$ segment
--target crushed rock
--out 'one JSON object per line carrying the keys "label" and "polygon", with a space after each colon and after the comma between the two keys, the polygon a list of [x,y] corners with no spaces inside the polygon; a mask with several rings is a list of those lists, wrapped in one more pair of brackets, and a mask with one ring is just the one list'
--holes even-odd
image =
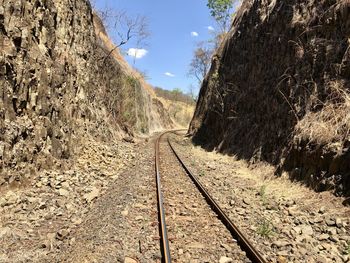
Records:
{"label": "crushed rock", "polygon": [[113,182],[117,180],[119,174],[125,169],[127,164],[134,161],[136,145],[122,142],[108,143],[97,142],[90,138],[82,146],[82,150],[77,156],[73,166],[66,170],[44,170],[34,175],[31,182],[27,187],[15,188],[10,190],[6,188],[0,189],[2,193],[0,200],[0,236],[1,240],[0,255],[0,262],[18,262],[30,260],[36,262],[42,262],[42,258],[47,256],[53,251],[59,250],[64,242],[74,242],[74,237],[70,235],[73,230],[84,222],[87,214],[91,209],[96,201],[104,194]]}
{"label": "crushed rock", "polygon": [[[172,141],[179,154],[193,173],[198,177],[200,181],[233,221],[262,253],[269,262],[348,262],[348,257],[344,257],[350,243],[350,209],[342,204],[343,199],[335,196],[328,192],[317,193],[299,184],[293,183],[286,178],[278,178],[273,175],[272,169],[262,163],[251,167],[244,161],[237,160],[233,157],[207,152],[198,147],[194,147],[188,138],[172,136]],[[206,170],[203,174],[203,168],[209,163],[215,164],[215,169]]]}

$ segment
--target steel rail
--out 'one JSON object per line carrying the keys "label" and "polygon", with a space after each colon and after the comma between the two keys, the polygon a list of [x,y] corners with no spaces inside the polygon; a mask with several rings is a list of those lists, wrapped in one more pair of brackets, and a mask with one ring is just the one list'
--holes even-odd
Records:
{"label": "steel rail", "polygon": [[167,140],[170,147],[181,165],[201,193],[208,203],[216,213],[218,217],[227,228],[235,239],[236,239],[238,244],[242,249],[242,250],[246,252],[248,258],[254,263],[266,263],[265,259],[261,255],[253,246],[238,228],[229,218],[216,202],[210,195],[203,185],[201,184],[196,176],[192,174],[185,164],[181,159],[168,138]]}
{"label": "steel rail", "polygon": [[168,238],[167,234],[167,230],[165,218],[165,211],[163,203],[163,197],[161,189],[161,185],[159,169],[159,143],[162,136],[169,132],[163,132],[157,139],[155,143],[155,163],[156,183],[157,193],[158,213],[159,225],[159,229],[161,240],[161,244],[162,262],[165,263],[169,263],[171,262],[171,258]]}
{"label": "steel rail", "polygon": [[163,197],[162,193],[160,176],[159,167],[160,167],[159,150],[160,141],[163,136],[168,133],[173,132],[182,131],[186,129],[176,129],[178,130],[173,130],[164,132],[160,134],[155,143],[155,164],[156,182],[157,194],[158,214],[159,226],[161,249],[162,259],[162,263],[171,263],[171,257],[168,238],[167,231],[165,216],[165,211],[163,201]]}

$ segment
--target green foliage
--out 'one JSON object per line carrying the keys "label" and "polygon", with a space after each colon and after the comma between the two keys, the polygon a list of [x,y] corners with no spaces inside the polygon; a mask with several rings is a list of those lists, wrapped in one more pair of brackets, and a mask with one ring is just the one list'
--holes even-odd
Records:
{"label": "green foliage", "polygon": [[176,101],[179,101],[179,97],[182,93],[180,88],[175,88],[171,91],[173,95],[173,96]]}
{"label": "green foliage", "polygon": [[270,236],[274,235],[274,230],[273,226],[270,222],[270,221],[263,219],[265,220],[262,220],[258,227],[257,232],[260,236],[267,238],[272,237]]}
{"label": "green foliage", "polygon": [[130,120],[132,115],[131,114],[129,111],[125,110],[123,113],[123,116],[124,120]]}
{"label": "green foliage", "polygon": [[157,87],[154,88],[154,89],[157,95],[157,96],[162,97],[166,99],[174,101],[178,101],[183,102],[190,105],[193,105],[194,103],[193,99],[189,95],[182,93],[181,89],[177,88],[171,91],[167,90]]}
{"label": "green foliage", "polygon": [[128,75],[127,74],[126,79],[127,84],[133,87],[138,83],[138,81],[135,77]]}
{"label": "green foliage", "polygon": [[181,94],[182,92],[180,88],[174,88],[171,92],[175,94]]}
{"label": "green foliage", "polygon": [[229,9],[233,7],[233,1],[231,0],[208,0],[208,1],[207,5],[210,10],[211,15],[216,19],[216,18],[220,18],[219,19],[223,17],[227,11]]}
{"label": "green foliage", "polygon": [[266,188],[267,186],[265,185],[263,185],[260,187],[259,194],[263,203],[263,205],[266,205],[267,203]]}
{"label": "green foliage", "polygon": [[132,127],[138,130],[141,128],[137,126],[140,119],[138,107],[141,105],[139,101],[142,100],[140,93],[141,92],[140,83],[137,78],[131,75],[123,75],[122,78],[123,84],[118,86],[121,90],[120,95],[118,98],[118,102],[120,106],[120,110],[122,119],[121,119],[123,123],[126,123]]}
{"label": "green foliage", "polygon": [[222,32],[227,32],[228,30],[228,26],[230,22],[231,17],[230,10],[233,8],[234,0],[208,0],[207,6],[210,10],[211,15],[217,22],[221,28]]}

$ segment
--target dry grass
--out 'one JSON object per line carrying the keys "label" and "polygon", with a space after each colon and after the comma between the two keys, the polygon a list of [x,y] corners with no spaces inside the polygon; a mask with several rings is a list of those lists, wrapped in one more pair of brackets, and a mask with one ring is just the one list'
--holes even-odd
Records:
{"label": "dry grass", "polygon": [[277,177],[274,175],[275,167],[263,162],[258,164],[253,167],[249,167],[249,164],[245,161],[239,161],[238,169],[235,169],[235,177],[240,177],[243,179],[248,179],[254,181],[255,183],[254,187],[260,191],[264,188],[264,199],[268,198],[272,196],[277,199],[283,198],[292,199],[296,199],[303,198],[307,192],[308,194],[310,189],[308,189],[300,183],[294,183],[289,180],[288,174],[284,173],[281,177]]}
{"label": "dry grass", "polygon": [[[297,9],[294,6],[293,17],[291,21],[291,25],[293,26],[300,25],[307,25],[312,17],[310,13],[302,13]],[[304,11],[306,9],[305,7]]]}
{"label": "dry grass", "polygon": [[272,0],[266,7],[265,9],[261,8],[260,11],[260,18],[262,22],[263,20],[263,22],[270,16],[273,11],[275,7],[277,2],[276,0]]}
{"label": "dry grass", "polygon": [[[215,177],[220,177],[220,180],[224,180],[228,173],[233,178],[241,178],[240,182],[245,182],[249,184],[249,187],[253,188],[259,195],[263,192],[262,203],[265,205],[272,200],[292,200],[304,207],[314,207],[316,202],[318,204],[317,208],[322,204],[327,206],[329,211],[339,212],[342,206],[338,199],[329,192],[317,193],[310,189],[300,182],[292,182],[289,177],[288,173],[284,172],[281,176],[277,177],[274,173],[275,171],[275,167],[265,162],[261,162],[251,165],[245,160],[239,160],[234,156],[223,155],[215,152],[208,152],[197,146],[191,146],[191,156],[194,156],[198,160],[205,160],[209,163],[214,163],[220,168],[215,171]],[[208,173],[206,176],[210,176]]]}
{"label": "dry grass", "polygon": [[180,102],[173,102],[169,104],[168,111],[170,115],[170,116],[177,125],[177,126],[181,127],[185,127],[187,128],[190,122],[194,112],[194,107],[195,106]]}
{"label": "dry grass", "polygon": [[182,128],[187,128],[191,120],[194,113],[195,107],[195,105],[188,104],[183,102],[170,100],[162,97],[158,97],[158,100],[163,104],[169,115],[169,116],[174,123],[175,127]]}
{"label": "dry grass", "polygon": [[[265,205],[272,200],[291,200],[298,204],[300,208],[313,208],[318,209],[321,205],[326,206],[328,211],[331,213],[341,213],[343,206],[339,197],[336,197],[329,192],[317,193],[307,187],[299,182],[292,182],[289,178],[289,174],[285,172],[280,176],[278,177],[274,175],[275,167],[265,162],[261,162],[251,165],[246,160],[239,160],[234,156],[228,156],[213,152],[208,152],[197,146],[191,146],[190,155],[196,160],[202,160],[207,163],[215,164],[217,168],[214,173],[215,175],[215,180],[226,180],[228,174],[232,179],[239,178],[243,185],[248,184],[250,188],[255,189],[255,192],[261,196],[263,205]],[[206,178],[211,176],[210,173],[206,173]]]}
{"label": "dry grass", "polygon": [[[180,156],[186,156],[187,163],[207,189],[224,208],[229,210],[233,210],[243,202],[250,207],[245,210],[253,209],[255,218],[244,226],[245,223],[239,222],[239,216],[235,219],[243,227],[247,227],[251,229],[251,235],[255,234],[267,239],[270,238],[277,240],[281,238],[281,224],[289,221],[284,221],[292,213],[296,216],[304,219],[307,214],[311,212],[318,212],[322,207],[327,214],[336,216],[345,220],[349,217],[349,209],[342,205],[343,198],[336,197],[329,192],[317,193],[298,182],[291,182],[286,172],[278,178],[274,174],[275,167],[263,162],[260,162],[250,166],[246,160],[239,160],[234,156],[223,155],[215,152],[208,152],[197,146],[193,146],[188,139],[182,139],[176,148],[180,149]],[[205,169],[205,176],[200,177],[200,169]],[[347,249],[344,245],[341,249],[345,250]],[[233,205],[230,200],[234,200]],[[245,217],[243,222],[247,222]],[[247,199],[249,203],[244,202]]]}
{"label": "dry grass", "polygon": [[279,178],[274,175],[275,167],[267,163],[262,162],[252,166],[245,160],[238,160],[233,156],[221,155],[223,154],[212,152],[207,152],[199,147],[195,147],[193,146],[191,151],[193,156],[202,156],[200,157],[214,163],[219,163],[230,168],[233,177],[238,177],[251,182],[251,186],[255,188],[259,193],[263,187],[265,198],[273,197],[277,199],[283,198],[292,199],[303,199],[308,194],[310,194],[310,190],[300,183],[291,182],[287,173],[283,173]]}
{"label": "dry grass", "polygon": [[341,147],[343,141],[349,136],[350,124],[350,93],[344,89],[344,83],[340,81],[334,81],[328,83],[329,96],[325,102],[318,101],[318,106],[322,106],[321,110],[315,112],[309,111],[297,124],[295,128],[295,139],[300,140],[307,141],[321,145],[325,145],[334,148]]}

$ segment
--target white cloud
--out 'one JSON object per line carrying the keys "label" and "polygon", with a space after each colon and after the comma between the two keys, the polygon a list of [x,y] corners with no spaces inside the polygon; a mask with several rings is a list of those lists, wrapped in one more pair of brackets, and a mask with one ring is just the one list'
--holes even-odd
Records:
{"label": "white cloud", "polygon": [[200,35],[198,33],[193,31],[192,33],[191,31],[191,36],[194,37],[198,37]]}
{"label": "white cloud", "polygon": [[210,26],[209,26],[206,28],[210,31],[215,31],[214,27]]}
{"label": "white cloud", "polygon": [[169,72],[166,72],[163,74],[169,77],[175,77],[175,75]]}
{"label": "white cloud", "polygon": [[143,49],[134,48],[130,48],[127,52],[128,57],[129,56],[134,57],[137,59],[139,59],[145,56],[148,52],[147,50]]}

